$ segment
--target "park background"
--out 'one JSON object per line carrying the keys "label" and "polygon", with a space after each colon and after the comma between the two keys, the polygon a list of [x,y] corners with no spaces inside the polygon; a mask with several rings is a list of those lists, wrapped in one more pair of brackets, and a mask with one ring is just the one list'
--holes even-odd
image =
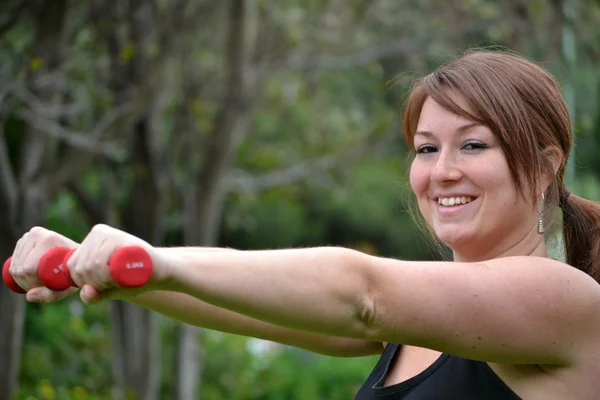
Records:
{"label": "park background", "polygon": [[[576,194],[596,200],[600,198],[600,2],[596,0],[222,0],[2,0],[0,12],[0,257],[6,260],[19,237],[33,226],[42,225],[79,241],[94,224],[105,223],[125,229],[158,246],[222,246],[244,249],[329,245],[345,246],[384,256],[425,260],[437,256],[409,213],[411,195],[407,185],[408,148],[401,141],[401,110],[412,80],[470,47],[504,46],[540,63],[559,78],[574,119],[577,141],[568,171],[568,188]],[[31,304],[2,286],[0,290],[0,400],[125,399],[230,400],[351,399],[378,358],[345,359],[322,356],[276,344],[185,325],[120,301],[84,307],[77,295],[52,305]],[[549,231],[557,258],[561,256],[559,229]]]}

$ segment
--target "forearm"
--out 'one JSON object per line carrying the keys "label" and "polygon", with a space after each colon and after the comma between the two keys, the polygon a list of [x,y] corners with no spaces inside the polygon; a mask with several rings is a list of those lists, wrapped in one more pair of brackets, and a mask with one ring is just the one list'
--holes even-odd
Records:
{"label": "forearm", "polygon": [[368,256],[352,250],[330,247],[282,250],[221,252],[173,252],[165,255],[167,266],[171,271],[170,288],[175,291],[185,293],[206,302],[244,315],[280,326],[336,336],[362,338],[365,330],[365,314],[368,295],[368,281],[365,265]]}
{"label": "forearm", "polygon": [[362,356],[376,354],[381,351],[381,344],[337,337],[313,334],[278,326],[254,319],[201,301],[183,293],[161,291],[145,292],[127,301],[188,324],[228,333],[252,337],[276,342],[301,348],[325,355],[345,357],[350,356]]}

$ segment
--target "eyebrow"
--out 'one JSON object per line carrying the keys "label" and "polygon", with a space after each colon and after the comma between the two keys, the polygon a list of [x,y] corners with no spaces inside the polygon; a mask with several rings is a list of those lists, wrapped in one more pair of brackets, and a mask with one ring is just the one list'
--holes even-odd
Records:
{"label": "eyebrow", "polygon": [[[461,126],[456,129],[456,132],[463,133],[475,127],[479,126],[483,126],[481,123],[477,122],[472,122]],[[433,132],[420,130],[415,132],[415,136],[417,135],[421,135],[426,137],[430,137],[434,136]]]}

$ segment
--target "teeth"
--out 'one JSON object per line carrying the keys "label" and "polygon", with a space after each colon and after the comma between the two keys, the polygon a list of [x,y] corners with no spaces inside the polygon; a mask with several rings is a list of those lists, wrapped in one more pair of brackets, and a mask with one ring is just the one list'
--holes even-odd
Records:
{"label": "teeth", "polygon": [[463,204],[467,204],[473,200],[471,197],[465,196],[460,197],[438,198],[438,204],[442,205],[443,206],[451,206]]}

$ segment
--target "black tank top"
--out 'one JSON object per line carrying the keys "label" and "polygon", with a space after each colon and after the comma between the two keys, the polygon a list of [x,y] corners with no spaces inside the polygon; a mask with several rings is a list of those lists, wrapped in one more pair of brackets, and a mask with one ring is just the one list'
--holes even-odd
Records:
{"label": "black tank top", "polygon": [[521,400],[493,371],[487,363],[483,362],[470,360],[443,353],[432,365],[419,374],[405,381],[394,385],[383,387],[384,378],[387,374],[392,361],[400,346],[396,344],[388,344],[371,373],[356,395],[355,400],[459,400]]}

